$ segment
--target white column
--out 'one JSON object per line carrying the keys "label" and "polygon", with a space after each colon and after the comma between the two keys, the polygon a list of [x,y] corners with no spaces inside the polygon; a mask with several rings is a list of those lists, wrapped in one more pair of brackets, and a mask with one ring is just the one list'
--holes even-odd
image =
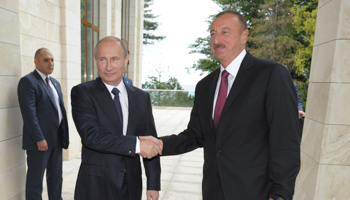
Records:
{"label": "white column", "polygon": [[301,148],[302,150],[301,157],[302,161],[301,166],[301,170],[297,179],[295,199],[302,200],[338,200],[350,198],[350,192],[349,188],[350,182],[350,104],[350,59],[349,55],[350,49],[350,1],[346,0],[320,0],[319,2],[314,45],[306,111],[306,117]]}
{"label": "white column", "polygon": [[23,124],[17,96],[17,88],[18,82],[21,76],[21,50],[19,14],[19,8],[18,1],[8,0],[0,0],[0,22],[1,26],[0,33],[0,53],[1,57],[0,62],[0,89],[1,93],[0,98],[0,178],[0,199],[24,199],[26,167],[25,162],[25,153],[22,149],[22,130]]}
{"label": "white column", "polygon": [[128,74],[131,79],[133,80],[133,84],[138,87],[141,87],[142,81],[142,57],[143,35],[143,11],[144,1],[142,0],[132,0],[130,3],[130,13],[129,36],[129,44],[130,58],[130,62],[128,70]]}
{"label": "white column", "polygon": [[69,148],[63,152],[63,160],[69,160],[79,155],[81,150],[81,144],[80,137],[75,127],[71,112],[71,104],[70,93],[72,88],[76,85],[81,83],[81,42],[80,1],[65,0],[61,0],[61,16],[60,14],[61,22],[60,30],[61,44],[61,51],[62,59],[60,69],[61,67],[61,82],[60,80],[66,110],[69,128],[69,133],[70,141]]}

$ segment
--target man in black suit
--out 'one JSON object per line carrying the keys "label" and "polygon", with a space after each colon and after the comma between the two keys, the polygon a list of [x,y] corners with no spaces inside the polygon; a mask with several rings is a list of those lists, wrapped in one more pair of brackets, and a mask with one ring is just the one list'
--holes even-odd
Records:
{"label": "man in black suit", "polygon": [[294,192],[295,180],[300,168],[300,141],[298,135],[298,121],[297,98],[290,74],[284,66],[271,60],[266,60],[254,57],[244,49],[248,36],[248,32],[245,18],[236,11],[228,10],[220,13],[215,17],[211,25],[211,50],[216,58],[220,61],[221,67],[201,80],[196,87],[194,104],[187,129],[178,135],[165,136],[157,140],[152,139],[155,143],[164,144],[163,155],[175,155],[185,153],[200,147],[204,147],[204,158],[202,192],[203,200],[278,200],[282,199],[291,200]]}
{"label": "man in black suit", "polygon": [[126,83],[132,85],[133,85],[133,84],[132,80],[127,77],[123,76],[123,80],[125,84]]}
{"label": "man in black suit", "polygon": [[[95,80],[83,83],[76,86],[71,90],[72,112],[74,121],[82,142],[82,161],[78,175],[75,191],[75,200],[94,200],[98,199],[109,200],[140,200],[142,195],[142,186],[140,156],[137,154],[143,152],[150,157],[149,158],[161,153],[161,149],[149,141],[139,141],[138,136],[142,135],[157,136],[152,111],[151,103],[149,94],[131,85],[124,82],[122,77],[124,70],[129,58],[127,48],[123,41],[118,38],[112,36],[108,36],[99,41],[95,48],[95,57],[100,77]],[[159,196],[160,184],[160,164],[159,155],[151,159],[143,159],[144,166],[147,178],[147,200],[157,200]]]}
{"label": "man in black suit", "polygon": [[54,69],[54,58],[51,52],[45,48],[41,48],[36,51],[34,61],[36,68],[33,72],[21,78],[18,87],[18,98],[23,120],[23,143],[22,148],[27,152],[27,164],[28,168],[26,182],[26,200],[37,200],[42,199],[42,190],[43,176],[46,168],[46,176],[49,200],[58,200],[62,199],[61,195],[62,187],[62,148],[68,149],[69,142],[68,127],[66,113],[63,101],[63,97],[59,82],[50,76]]}

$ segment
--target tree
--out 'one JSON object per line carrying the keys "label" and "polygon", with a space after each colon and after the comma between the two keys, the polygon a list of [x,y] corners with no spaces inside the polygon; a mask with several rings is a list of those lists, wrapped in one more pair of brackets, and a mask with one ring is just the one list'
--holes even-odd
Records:
{"label": "tree", "polygon": [[168,81],[167,82],[163,82],[159,80],[159,77],[151,76],[149,76],[147,81],[142,86],[143,89],[158,89],[175,90],[183,90],[182,86],[181,85],[175,77],[170,77]]}
{"label": "tree", "polygon": [[[298,83],[300,95],[305,105],[310,67],[312,54],[315,28],[318,2],[317,0],[212,0],[216,3],[224,10],[230,9],[239,11],[246,17],[249,33],[249,37],[246,45],[246,49],[255,56],[273,60],[283,64],[288,68],[293,79]],[[198,38],[194,43],[189,46],[191,53],[199,53],[205,55],[207,58],[198,60],[191,68],[203,72],[211,72],[218,68],[220,64],[217,59],[213,56],[210,50],[210,36],[203,38]],[[210,23],[212,17],[207,21]]]}
{"label": "tree", "polygon": [[291,71],[294,69],[293,60],[296,51],[301,45],[298,41],[294,39],[294,35],[295,31],[292,25],[293,20],[293,16],[290,10],[293,5],[293,0],[265,0],[265,4],[261,5],[257,18],[252,19],[255,26],[251,28],[249,37],[248,41],[249,41],[246,49],[253,55],[261,58],[270,59],[283,64]]}
{"label": "tree", "polygon": [[235,10],[240,12],[246,17],[248,29],[253,26],[253,21],[251,20],[258,17],[258,12],[261,5],[264,4],[264,0],[213,0],[215,3],[219,5],[222,9],[223,10]]}
{"label": "tree", "polygon": [[[306,105],[309,73],[311,66],[312,54],[314,41],[314,37],[316,24],[316,20],[318,1],[316,0],[312,0],[310,1],[299,1],[296,6],[294,6],[291,10],[295,17],[294,18],[293,24],[298,35],[297,39],[299,40],[302,45],[298,50],[295,55],[293,60],[294,60],[296,70],[294,77],[292,73],[294,79],[298,80],[298,84],[300,96],[305,109]],[[308,78],[305,80],[301,80],[297,78],[301,76],[299,75],[304,75]]]}
{"label": "tree", "polygon": [[152,9],[149,7],[153,4],[153,0],[144,0],[144,27],[143,40],[143,44],[153,44],[155,39],[156,40],[159,41],[164,39],[166,37],[164,36],[156,36],[151,32],[154,31],[158,28],[159,24],[158,22],[152,21],[158,17],[159,16],[155,16],[152,12],[151,14]]}
{"label": "tree", "polygon": [[146,90],[150,95],[151,101],[153,106],[172,106],[185,107],[189,107],[193,106],[194,96],[187,92],[183,92],[180,90],[184,90],[179,82],[177,78],[170,76],[167,81],[161,81],[161,80],[165,70],[164,67],[159,67],[155,70],[158,76],[149,76],[145,83],[146,84],[142,84],[142,88]]}
{"label": "tree", "polygon": [[206,58],[202,59],[200,59],[189,68],[187,68],[187,71],[190,71],[191,68],[193,69],[201,72],[201,76],[205,72],[211,72],[220,67],[220,63],[215,57],[212,53],[210,47],[210,36],[208,36],[204,38],[197,38],[194,44],[192,44],[188,47],[192,50],[190,50],[190,54],[194,53],[198,53],[202,54],[206,56]]}
{"label": "tree", "polygon": [[317,6],[317,2],[318,1],[314,0],[305,5],[298,5],[294,6],[291,10],[295,17],[293,23],[295,29],[298,34],[298,39],[302,45],[298,50],[294,58],[295,65],[297,74],[304,74],[310,72],[312,54],[314,39],[315,30],[316,24]]}
{"label": "tree", "polygon": [[[201,76],[205,72],[209,73],[220,67],[220,63],[214,56],[211,52],[210,47],[210,37],[208,33],[208,36],[204,38],[197,38],[195,42],[189,46],[190,50],[190,53],[198,53],[202,54],[207,57],[203,59],[200,59],[191,67],[186,70],[190,71],[191,68],[197,71],[201,71]],[[228,9],[240,11],[244,16],[246,16],[248,28],[249,29],[252,27],[254,22],[252,19],[257,18],[260,5],[265,1],[263,0],[248,0],[244,1],[240,0],[212,0],[216,3],[224,10],[230,10]],[[208,32],[210,31],[210,25],[212,21],[215,16],[213,15],[207,19],[208,27]]]}

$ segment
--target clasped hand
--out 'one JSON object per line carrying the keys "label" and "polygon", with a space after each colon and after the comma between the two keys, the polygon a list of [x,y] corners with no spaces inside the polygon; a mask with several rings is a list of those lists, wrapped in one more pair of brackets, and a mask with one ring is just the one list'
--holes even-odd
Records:
{"label": "clasped hand", "polygon": [[143,158],[147,158],[149,159],[159,154],[160,156],[162,153],[163,148],[163,144],[162,140],[157,139],[152,136],[139,136],[140,144],[140,151],[139,155],[143,157]]}

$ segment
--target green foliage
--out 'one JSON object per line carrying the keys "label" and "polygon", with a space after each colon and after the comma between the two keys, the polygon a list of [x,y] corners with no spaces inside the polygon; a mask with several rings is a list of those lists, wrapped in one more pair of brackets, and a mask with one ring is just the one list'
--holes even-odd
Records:
{"label": "green foliage", "polygon": [[[191,68],[195,70],[201,71],[201,75],[205,72],[209,72],[209,73],[220,67],[220,63],[215,57],[212,53],[210,49],[210,37],[208,36],[205,38],[197,38],[194,44],[192,44],[188,47],[191,48],[190,54],[191,53],[198,53],[203,54],[207,57],[204,59],[199,59]],[[187,68],[188,72],[191,69]]]}
{"label": "green foliage", "polygon": [[[318,0],[211,0],[216,3],[224,10],[230,9],[239,11],[246,17],[249,31],[249,37],[246,45],[246,49],[255,56],[268,59],[274,60],[285,65],[290,72],[293,79],[298,83],[300,95],[305,107],[307,96],[308,80],[311,63],[317,12]],[[211,72],[218,68],[220,64],[217,59],[213,56],[210,50],[210,36],[203,38],[198,38],[194,43],[189,46],[191,53],[199,53],[205,55],[206,59],[200,59],[190,68],[203,72]],[[208,22],[210,24],[214,16],[210,16]]]}
{"label": "green foliage", "polygon": [[[193,105],[194,96],[190,94],[188,93],[190,92],[182,92],[183,89],[181,85],[175,77],[170,77],[168,81],[164,82],[160,81],[160,77],[150,76],[146,82],[142,86],[143,89],[149,90],[148,93],[150,94],[151,100],[153,106],[164,106],[187,107],[192,107]],[[169,91],[169,90],[173,90],[174,91]],[[163,91],[166,90],[168,91]]]}
{"label": "green foliage", "polygon": [[249,38],[249,42],[246,49],[254,56],[263,58],[270,59],[283,64],[291,71],[293,70],[293,59],[296,51],[301,45],[298,41],[294,40],[294,34],[295,32],[292,27],[293,15],[291,15],[290,9],[294,3],[290,0],[265,0],[265,4],[261,5],[257,18],[252,19],[255,26],[251,28]]}
{"label": "green foliage", "polygon": [[145,32],[143,34],[143,44],[153,44],[155,39],[156,40],[159,41],[164,39],[166,37],[164,36],[157,36],[152,33],[152,31],[154,31],[158,28],[159,24],[160,23],[153,21],[159,16],[155,16],[152,12],[151,14],[152,9],[150,9],[150,7],[153,3],[153,0],[144,0],[144,30]]}
{"label": "green foliage", "polygon": [[258,17],[258,13],[260,6],[260,5],[264,3],[264,0],[212,0],[216,3],[223,9],[221,10],[236,10],[240,12],[246,17],[247,21],[248,29],[250,29],[250,27],[254,26],[252,19],[256,18]]}
{"label": "green foliage", "polygon": [[163,82],[158,79],[160,79],[159,77],[151,76],[150,76],[146,82],[142,86],[143,89],[159,89],[176,90],[183,90],[182,86],[181,85],[175,77],[170,77],[168,81],[167,82]]}
{"label": "green foliage", "polygon": [[293,24],[296,31],[299,35],[299,41],[303,44],[298,50],[295,55],[293,59],[295,63],[296,73],[300,75],[310,72],[312,54],[314,39],[315,29],[316,25],[317,5],[317,1],[312,1],[305,5],[297,5],[291,9],[291,10],[294,15],[294,20]]}
{"label": "green foliage", "polygon": [[299,92],[305,110],[307,98],[308,85],[309,81],[308,79],[311,66],[312,54],[314,41],[314,37],[316,24],[317,9],[318,1],[316,0],[311,0],[304,2],[300,1],[296,1],[297,5],[292,8],[291,11],[294,15],[294,19],[293,24],[296,31],[298,35],[297,39],[302,45],[297,51],[293,59],[296,70],[295,71],[299,78],[302,75],[308,76],[306,80],[301,80],[301,82],[298,82]]}
{"label": "green foliage", "polygon": [[[195,42],[189,46],[190,50],[190,53],[198,53],[202,54],[207,57],[203,59],[199,59],[192,67],[186,69],[189,71],[193,69],[201,72],[201,76],[205,72],[209,73],[215,70],[220,67],[220,62],[215,58],[210,49],[210,38],[209,33],[208,36],[204,38],[197,38]],[[259,6],[265,0],[248,0],[244,1],[240,0],[212,0],[216,3],[224,10],[228,10],[228,9],[240,11],[247,19],[248,29],[253,26],[253,18],[257,18],[258,14]],[[208,22],[208,32],[210,31],[210,25],[215,15],[213,15],[208,17],[207,24]]]}

